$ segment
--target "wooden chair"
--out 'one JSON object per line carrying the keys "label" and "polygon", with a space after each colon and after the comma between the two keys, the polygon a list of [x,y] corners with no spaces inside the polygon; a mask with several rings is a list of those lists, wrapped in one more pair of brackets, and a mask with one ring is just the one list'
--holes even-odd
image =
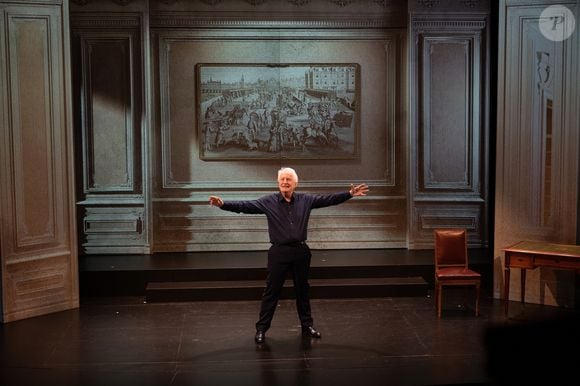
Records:
{"label": "wooden chair", "polygon": [[437,311],[437,316],[441,318],[442,296],[442,290],[444,286],[475,286],[476,291],[475,308],[475,315],[479,316],[479,303],[481,274],[468,268],[467,238],[465,229],[434,229],[435,245],[435,296]]}

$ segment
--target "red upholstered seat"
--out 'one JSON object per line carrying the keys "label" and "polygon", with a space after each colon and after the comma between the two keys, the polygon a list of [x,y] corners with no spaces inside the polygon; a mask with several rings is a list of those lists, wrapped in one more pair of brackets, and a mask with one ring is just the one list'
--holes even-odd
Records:
{"label": "red upholstered seat", "polygon": [[444,278],[450,280],[454,278],[460,279],[467,278],[480,278],[481,276],[479,273],[472,270],[459,267],[450,267],[446,268],[440,268],[437,273],[438,278]]}
{"label": "red upholstered seat", "polygon": [[438,317],[441,317],[442,295],[442,290],[444,286],[475,286],[476,290],[475,311],[477,317],[479,314],[479,302],[481,275],[477,272],[468,268],[467,237],[465,229],[437,229],[434,231],[435,243],[435,297]]}

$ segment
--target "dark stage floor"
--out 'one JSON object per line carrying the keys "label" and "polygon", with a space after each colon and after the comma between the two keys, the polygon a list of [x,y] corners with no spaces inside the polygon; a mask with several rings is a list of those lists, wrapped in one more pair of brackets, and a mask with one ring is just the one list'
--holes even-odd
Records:
{"label": "dark stage floor", "polygon": [[[461,305],[465,292],[450,288],[441,319],[437,319],[432,297],[407,297],[352,299],[313,299],[312,304],[315,324],[323,334],[322,340],[305,340],[300,337],[298,321],[292,299],[281,302],[265,344],[257,347],[252,340],[259,305],[259,301],[219,301],[147,304],[142,297],[84,298],[79,309],[0,325],[0,384],[12,386],[25,385],[80,385],[85,386],[146,385],[337,385],[373,386],[378,385],[404,385],[563,384],[556,376],[572,376],[568,384],[577,384],[576,368],[579,363],[578,310],[511,302],[509,319],[504,316],[504,302],[482,295],[481,316],[475,317],[472,310]],[[563,354],[570,347],[576,351]]]}

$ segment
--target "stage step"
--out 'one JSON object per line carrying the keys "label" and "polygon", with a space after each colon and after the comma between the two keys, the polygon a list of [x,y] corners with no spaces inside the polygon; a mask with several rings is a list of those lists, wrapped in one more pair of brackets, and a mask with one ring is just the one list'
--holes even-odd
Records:
{"label": "stage step", "polygon": [[[176,281],[160,282],[149,282],[146,287],[146,302],[174,302],[212,300],[260,300],[265,284],[264,280],[228,280],[226,281],[196,281],[180,282]],[[310,279],[310,292],[311,298],[351,298],[374,297],[413,296],[426,296],[430,285],[420,276],[408,277],[348,278],[318,279]],[[285,283],[281,298],[294,298],[293,280],[288,279]]]}
{"label": "stage step", "polygon": [[[267,251],[238,251],[233,252],[190,252],[162,253],[150,255],[87,255],[79,257],[80,293],[82,297],[143,296],[152,301],[169,301],[187,299],[260,299],[267,274]],[[433,250],[383,249],[363,250],[312,250],[310,276],[312,297],[425,296],[428,287],[433,288],[434,264]],[[492,285],[493,256],[491,251],[470,249],[470,262],[473,268],[483,274],[482,285]],[[291,296],[292,282],[289,274],[283,296]]]}

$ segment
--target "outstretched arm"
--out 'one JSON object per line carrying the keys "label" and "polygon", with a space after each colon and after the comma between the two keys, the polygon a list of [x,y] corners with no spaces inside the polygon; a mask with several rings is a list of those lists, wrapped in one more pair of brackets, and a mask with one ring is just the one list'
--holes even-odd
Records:
{"label": "outstretched arm", "polygon": [[232,212],[240,213],[253,214],[263,214],[264,212],[263,206],[260,204],[259,200],[233,201],[229,201],[225,202],[221,197],[217,196],[209,196],[209,205],[219,207],[220,209]]}
{"label": "outstretched arm", "polygon": [[349,192],[352,197],[363,196],[365,196],[369,189],[368,185],[363,183],[358,185],[351,184],[351,187]]}
{"label": "outstretched arm", "polygon": [[361,196],[365,196],[369,190],[368,185],[364,184],[355,185],[351,184],[350,190],[337,193],[322,195],[315,195],[313,203],[311,208],[321,208],[329,206],[336,205],[340,204],[348,200],[353,197]]}

